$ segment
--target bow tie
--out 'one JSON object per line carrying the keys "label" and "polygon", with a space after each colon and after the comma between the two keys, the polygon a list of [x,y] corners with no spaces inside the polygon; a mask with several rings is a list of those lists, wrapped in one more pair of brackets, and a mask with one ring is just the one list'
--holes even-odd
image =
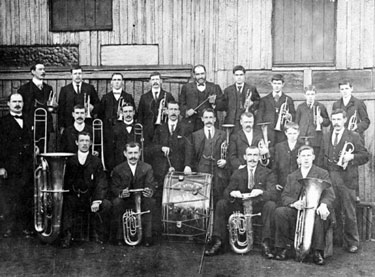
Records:
{"label": "bow tie", "polygon": [[133,125],[131,124],[127,124],[125,123],[126,128],[129,127],[133,127]]}
{"label": "bow tie", "polygon": [[23,119],[23,116],[21,115],[13,115],[14,118],[19,119]]}

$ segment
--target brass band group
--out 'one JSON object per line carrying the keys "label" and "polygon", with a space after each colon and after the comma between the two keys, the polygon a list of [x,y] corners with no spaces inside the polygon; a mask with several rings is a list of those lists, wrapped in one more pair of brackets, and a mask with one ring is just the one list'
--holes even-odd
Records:
{"label": "brass band group", "polygon": [[[233,71],[234,83],[222,91],[219,85],[206,80],[206,68],[202,65],[195,65],[192,70],[193,81],[182,86],[178,99],[162,88],[162,75],[155,71],[150,76],[150,90],[142,94],[137,106],[131,94],[125,92],[123,75],[114,71],[111,81],[112,90],[103,94],[101,100],[93,86],[83,81],[82,67],[71,68],[72,83],[62,87],[58,95],[45,81],[45,67],[41,62],[31,67],[32,79],[8,97],[9,113],[0,119],[0,174],[3,178],[0,183],[0,205],[4,228],[3,237],[22,234],[28,237],[36,234],[42,241],[55,244],[65,248],[70,246],[79,217],[88,218],[89,238],[99,243],[107,243],[150,246],[163,234],[187,235],[196,233],[199,225],[209,240],[203,255],[212,256],[231,248],[235,253],[248,253],[253,247],[255,228],[260,230],[259,243],[265,258],[283,260],[294,257],[300,261],[310,259],[319,266],[325,264],[326,232],[333,229],[335,239],[351,253],[357,253],[359,246],[359,238],[356,215],[359,190],[358,166],[368,163],[369,154],[364,145],[364,134],[370,123],[364,102],[353,96],[353,84],[345,79],[337,85],[342,97],[334,103],[330,116],[324,105],[316,100],[317,89],[311,85],[304,89],[305,101],[296,107],[292,97],[282,92],[285,81],[282,75],[275,73],[270,81],[270,92],[261,98],[256,87],[245,82],[246,69],[242,66],[234,66]],[[51,135],[54,131],[58,136],[56,148],[51,150]],[[218,112],[224,112],[223,122],[219,123]],[[204,204],[196,200],[203,196]]]}

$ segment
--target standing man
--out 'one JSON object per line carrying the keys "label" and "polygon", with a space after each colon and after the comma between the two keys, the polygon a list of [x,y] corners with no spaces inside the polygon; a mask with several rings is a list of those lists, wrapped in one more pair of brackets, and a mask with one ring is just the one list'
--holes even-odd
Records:
{"label": "standing man", "polygon": [[[99,106],[99,100],[98,95],[94,87],[87,83],[83,82],[82,72],[82,68],[80,66],[76,66],[71,69],[72,83],[69,84],[61,88],[58,102],[59,106],[58,113],[58,118],[60,133],[62,133],[63,129],[73,124],[73,119],[71,116],[74,106],[78,104],[83,105],[88,113],[92,116],[97,113]],[[91,125],[91,119],[89,122],[86,116],[86,121]]]}
{"label": "standing man", "polygon": [[[273,91],[261,99],[260,102],[257,117],[257,123],[270,122],[270,125],[268,125],[268,134],[270,141],[270,146],[273,146],[277,143],[286,140],[284,132],[284,125],[285,121],[292,121],[295,117],[295,110],[293,100],[290,96],[286,95],[282,90],[285,84],[283,76],[279,74],[275,74],[271,80],[272,89]],[[275,130],[281,110],[282,105],[286,107],[287,112],[281,125],[280,130]]]}
{"label": "standing man", "polygon": [[71,231],[73,224],[73,219],[78,210],[82,210],[88,213],[94,213],[92,224],[94,228],[94,232],[93,236],[95,241],[101,244],[107,238],[108,232],[111,204],[106,198],[108,189],[106,177],[100,159],[90,153],[92,143],[91,134],[87,132],[79,132],[76,143],[78,147],[77,155],[70,157],[67,162],[64,188],[70,191],[64,195],[63,215],[62,220],[63,232],[62,247],[67,249],[70,245],[72,236]]}
{"label": "standing man", "polygon": [[186,124],[187,134],[190,134],[204,127],[201,120],[202,114],[204,110],[210,108],[215,111],[215,118],[216,116],[216,111],[221,111],[225,109],[224,100],[224,96],[219,85],[206,81],[206,70],[205,66],[200,64],[193,67],[193,73],[194,81],[186,84],[182,88],[179,100],[181,114]]}
{"label": "standing man", "polygon": [[323,132],[323,127],[326,127],[330,125],[329,117],[325,106],[321,103],[315,100],[316,92],[316,88],[311,85],[305,88],[305,95],[306,101],[302,103],[297,107],[296,118],[295,122],[299,125],[300,137],[311,137],[308,144],[314,148],[315,157],[316,157],[315,161],[317,163],[320,152],[320,143],[322,138]]}
{"label": "standing man", "polygon": [[234,124],[235,126],[232,132],[235,133],[241,129],[240,121],[240,117],[243,112],[251,112],[254,116],[256,113],[259,105],[260,97],[256,88],[257,87],[245,83],[245,77],[246,71],[244,67],[240,65],[238,65],[233,68],[233,76],[235,83],[231,85],[224,90],[224,99],[226,115],[224,122],[224,124]]}
{"label": "standing man", "polygon": [[[349,130],[344,127],[347,120],[346,112],[340,109],[332,111],[331,119],[333,130],[323,136],[319,165],[328,170],[330,175],[337,199],[334,206],[337,220],[337,224],[336,233],[343,232],[343,234],[337,234],[340,238],[343,236],[344,245],[350,253],[357,253],[359,245],[359,238],[356,214],[356,191],[359,186],[359,179],[358,166],[362,165],[368,162],[369,158],[369,154],[364,146],[363,138],[357,133]],[[346,145],[351,142],[352,146]]]}
{"label": "standing man", "polygon": [[258,147],[251,146],[246,149],[244,156],[246,162],[246,166],[234,172],[227,187],[224,192],[224,199],[219,200],[216,206],[214,224],[213,239],[214,243],[211,248],[205,251],[206,256],[216,255],[222,247],[223,243],[227,238],[227,225],[229,216],[235,211],[243,211],[243,205],[244,193],[249,193],[252,200],[253,214],[261,212],[263,226],[262,233],[262,246],[264,255],[270,259],[274,257],[270,249],[271,245],[272,233],[272,218],[276,205],[275,201],[277,196],[275,189],[276,180],[271,170],[265,167],[259,166],[258,162],[260,158],[260,153]]}
{"label": "standing man", "polygon": [[[284,260],[288,258],[287,254],[293,243],[296,225],[298,211],[306,208],[306,196],[300,200],[300,196],[304,193],[303,185],[298,181],[303,178],[316,178],[326,182],[330,183],[329,175],[327,171],[312,164],[315,158],[312,146],[302,146],[299,150],[298,155],[301,167],[288,176],[285,188],[282,194],[282,206],[277,208],[275,212],[275,246],[277,250],[276,257],[277,260]],[[331,185],[322,192],[316,211],[313,230],[311,247],[313,251],[313,262],[319,265],[324,265],[325,236],[331,222],[331,216],[330,216],[335,195]]]}
{"label": "standing man", "polygon": [[23,115],[23,99],[21,94],[16,93],[10,95],[7,104],[9,108],[9,113],[0,119],[0,177],[5,179],[0,180],[0,199],[3,204],[4,209],[3,213],[4,219],[4,237],[9,237],[17,230],[19,225],[24,231],[24,234],[28,236],[33,229],[32,203],[33,199],[33,184],[33,147],[31,125]]}
{"label": "standing man", "polygon": [[[167,92],[162,89],[162,80],[160,72],[154,72],[150,74],[150,78],[151,90],[141,96],[138,108],[138,122],[142,124],[144,128],[145,145],[148,145],[152,142],[155,129],[156,129],[157,117],[160,116],[163,121],[166,106],[168,102],[174,100],[174,98],[171,93]],[[161,101],[164,101],[164,105],[160,105]]]}
{"label": "standing man", "polygon": [[112,226],[117,233],[115,237],[119,245],[123,243],[122,234],[123,227],[122,220],[122,216],[127,209],[131,209],[135,210],[134,193],[129,192],[129,190],[136,189],[145,189],[142,193],[141,208],[142,211],[150,210],[150,213],[146,213],[142,215],[142,223],[144,223],[144,242],[147,247],[152,245],[152,216],[155,212],[155,200],[152,198],[154,190],[154,180],[152,167],[150,165],[139,160],[141,153],[139,143],[129,142],[126,146],[124,153],[127,159],[126,161],[115,167],[112,173],[112,191],[114,198],[112,202],[113,206],[113,213]]}
{"label": "standing man", "polygon": [[357,122],[356,127],[351,131],[353,131],[361,135],[362,138],[364,138],[364,131],[368,129],[370,122],[368,115],[367,110],[365,103],[361,100],[357,98],[352,95],[353,90],[353,86],[351,81],[345,80],[339,83],[339,89],[342,97],[339,101],[334,102],[332,110],[340,109],[344,110],[348,119],[345,124],[345,128],[348,128],[349,120],[355,115]]}

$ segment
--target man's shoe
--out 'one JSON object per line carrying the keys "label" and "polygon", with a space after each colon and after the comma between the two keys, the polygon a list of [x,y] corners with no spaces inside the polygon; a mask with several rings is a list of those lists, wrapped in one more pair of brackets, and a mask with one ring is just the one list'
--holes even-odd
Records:
{"label": "man's shoe", "polygon": [[9,229],[7,230],[6,231],[3,235],[4,238],[8,238],[12,237],[12,230]]}
{"label": "man's shoe", "polygon": [[351,253],[357,253],[358,251],[358,247],[354,245],[352,247],[351,245],[348,249],[348,252]]}
{"label": "man's shoe", "polygon": [[30,238],[34,236],[35,234],[33,230],[24,229],[22,232],[25,238]]}
{"label": "man's shoe", "polygon": [[70,247],[71,241],[71,233],[70,231],[66,231],[64,237],[62,239],[61,243],[61,247],[65,249]]}
{"label": "man's shoe", "polygon": [[147,247],[149,247],[153,245],[153,243],[152,238],[145,238],[144,246],[145,245]]}
{"label": "man's shoe", "polygon": [[281,260],[286,260],[287,258],[287,249],[280,249],[276,255],[275,259],[278,260],[283,261]]}
{"label": "man's shoe", "polygon": [[263,253],[266,258],[270,259],[274,258],[274,256],[270,248],[268,243],[266,241],[262,243],[262,247]]}
{"label": "man's shoe", "polygon": [[313,258],[313,262],[318,265],[324,265],[325,263],[323,256],[321,253],[321,251],[317,250],[315,250],[314,253]]}
{"label": "man's shoe", "polygon": [[206,250],[204,254],[206,255],[204,256],[213,256],[218,254],[221,248],[222,244],[221,240],[220,239],[216,239],[215,243],[214,243],[210,249]]}

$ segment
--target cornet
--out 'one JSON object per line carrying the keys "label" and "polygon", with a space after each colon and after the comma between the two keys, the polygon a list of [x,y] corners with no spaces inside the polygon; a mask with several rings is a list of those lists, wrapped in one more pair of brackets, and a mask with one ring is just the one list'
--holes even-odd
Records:
{"label": "cornet", "polygon": [[244,108],[245,112],[249,112],[249,110],[251,106],[253,103],[251,99],[252,95],[252,91],[251,93],[250,89],[248,89],[246,94],[246,98],[244,104]]}
{"label": "cornet", "polygon": [[164,111],[166,108],[166,92],[164,95],[164,98],[160,101],[159,106],[157,118],[155,124],[155,125],[159,125],[163,122],[165,122],[166,117],[164,113]]}
{"label": "cornet", "polygon": [[262,123],[259,123],[256,125],[261,126],[263,137],[264,138],[260,140],[258,144],[258,147],[260,151],[261,155],[260,163],[264,166],[268,166],[270,159],[269,146],[268,148],[269,143],[268,138],[268,129],[267,125],[271,124],[269,123],[271,122],[266,122]]}
{"label": "cornet", "polygon": [[53,112],[57,109],[58,105],[56,98],[56,93],[51,90],[49,96],[48,100],[47,101],[47,109],[49,112]]}
{"label": "cornet", "polygon": [[348,130],[355,131],[357,128],[358,119],[357,116],[357,109],[352,116],[350,118],[348,125]]}
{"label": "cornet", "polygon": [[281,131],[281,125],[285,125],[285,123],[288,123],[292,121],[292,117],[289,111],[288,103],[287,102],[288,98],[287,97],[285,101],[280,107],[279,113],[278,115],[278,119],[275,127],[274,130],[279,131]]}
{"label": "cornet", "polygon": [[234,124],[223,124],[222,126],[225,130],[226,128],[226,139],[221,145],[221,156],[220,158],[225,160],[227,156],[228,146],[229,148],[229,143],[230,129],[234,127]]}
{"label": "cornet", "polygon": [[338,161],[337,164],[337,165],[341,167],[345,170],[348,164],[348,161],[344,161],[345,156],[348,152],[349,154],[352,153],[354,150],[354,145],[350,142],[345,141],[342,151],[340,152],[340,156]]}
{"label": "cornet", "polygon": [[321,118],[321,111],[319,106],[316,106],[316,108],[313,114],[314,114],[314,124],[316,125],[316,129],[314,130],[318,131],[322,131],[320,120]]}
{"label": "cornet", "polygon": [[87,100],[86,97],[86,93],[84,93],[84,105],[86,112],[86,118],[92,118],[90,112],[90,95],[87,95]]}

